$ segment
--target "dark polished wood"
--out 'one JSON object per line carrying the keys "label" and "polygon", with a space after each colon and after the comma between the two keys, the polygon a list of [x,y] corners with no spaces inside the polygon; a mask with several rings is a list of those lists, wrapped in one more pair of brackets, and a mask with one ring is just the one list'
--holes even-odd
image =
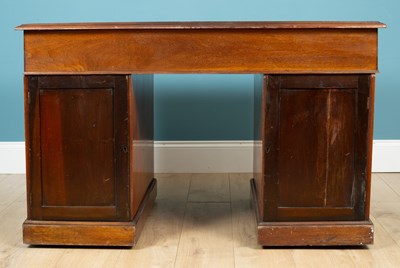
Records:
{"label": "dark polished wood", "polygon": [[[153,83],[151,75],[131,75],[47,76],[26,76],[26,128],[27,166],[28,220],[24,227],[34,231],[36,227],[42,230],[53,230],[70,229],[69,225],[61,224],[58,228],[54,221],[97,221],[97,224],[86,226],[85,230],[99,227],[100,221],[131,222],[138,213],[139,208],[143,203],[149,186],[153,178]],[[44,243],[38,236],[27,231],[23,233],[30,236],[29,243]],[[72,230],[78,230],[78,224],[71,222]],[[101,244],[90,240],[88,243]],[[37,224],[41,219],[45,224]],[[120,228],[114,226],[110,231]],[[46,221],[53,221],[50,226]],[[85,244],[84,239],[78,244]],[[126,245],[123,240],[120,245]]]}
{"label": "dark polished wood", "polygon": [[133,221],[124,221],[120,222],[112,221],[108,222],[102,221],[48,221],[26,220],[23,225],[23,242],[27,244],[46,245],[103,246],[133,246],[136,244],[144,225],[144,222],[154,204],[157,192],[156,180],[153,179],[146,192],[143,200]]}
{"label": "dark polished wood", "polygon": [[27,126],[29,133],[35,133],[26,137],[29,154],[30,169],[28,173],[31,187],[28,191],[32,219],[55,220],[80,220],[84,219],[99,220],[126,220],[130,218],[128,203],[128,188],[124,185],[129,185],[129,154],[122,149],[129,147],[129,122],[124,119],[128,117],[128,82],[126,76],[27,76],[28,84],[28,101],[27,114],[32,117]]}
{"label": "dark polished wood", "polygon": [[159,73],[344,73],[349,72],[372,73],[377,71],[377,28],[318,28],[238,29],[232,28],[222,29],[217,28],[203,29],[87,29],[83,28],[74,30],[50,30],[46,31],[26,30],[24,35],[25,49],[25,74],[100,74]]}
{"label": "dark polished wood", "polygon": [[250,180],[252,203],[254,209],[257,223],[258,243],[265,246],[336,246],[361,245],[372,244],[374,240],[374,229],[371,220],[361,221],[265,221],[260,217],[262,214],[259,205],[259,197],[257,192],[255,179]]}
{"label": "dark polished wood", "polygon": [[269,75],[264,81],[266,96],[265,132],[264,171],[265,176],[264,195],[259,196],[264,202],[264,221],[311,220],[365,220],[365,206],[366,186],[370,180],[366,172],[368,155],[368,127],[370,100],[370,75]]}
{"label": "dark polished wood", "polygon": [[[24,30],[26,155],[27,165],[28,216],[24,228],[24,242],[34,244],[105,245],[132,245],[148,213],[148,200],[154,200],[156,191],[151,190],[154,172],[153,73],[254,73],[254,179],[252,183],[253,200],[258,221],[259,241],[262,245],[353,245],[373,243],[373,226],[369,219],[375,74],[378,70],[377,57],[378,29],[387,26],[378,22],[155,22],[150,23],[74,23],[20,25],[17,29]],[[109,232],[112,240],[101,242],[105,237],[103,231]],[[86,232],[81,238],[65,238]]]}
{"label": "dark polished wood", "polygon": [[[263,245],[340,245],[372,243],[373,226],[369,218],[369,208],[371,177],[372,142],[374,81],[374,75],[354,74],[352,75],[272,75],[256,76],[255,87],[255,132],[254,179],[252,186],[259,219],[259,239]],[[290,233],[296,241],[290,242],[284,238]],[[331,235],[335,236],[334,240],[323,241]],[[302,239],[298,241],[295,234],[300,237],[303,233]],[[314,237],[309,234],[315,229]],[[290,222],[296,227],[290,228]],[[298,225],[301,222],[309,224]]]}
{"label": "dark polished wood", "polygon": [[27,244],[44,245],[63,245],[86,246],[134,246],[135,228],[133,222],[113,222],[81,221],[41,221],[25,220],[23,227],[23,242]]}
{"label": "dark polished wood", "polygon": [[[265,148],[269,151],[267,142],[263,142],[263,138],[265,137],[265,124],[266,106],[266,83],[267,75],[259,74],[254,76],[254,135],[253,158],[253,172],[255,187],[257,191],[257,196],[261,197],[266,195],[264,193],[265,176],[264,172],[265,166],[264,156],[268,156],[264,152]],[[258,197],[259,216],[263,219],[264,211],[264,200]]]}

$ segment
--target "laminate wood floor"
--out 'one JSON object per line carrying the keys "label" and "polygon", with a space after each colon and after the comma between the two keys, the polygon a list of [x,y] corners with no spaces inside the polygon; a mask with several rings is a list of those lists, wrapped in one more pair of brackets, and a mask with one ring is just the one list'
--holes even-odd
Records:
{"label": "laminate wood floor", "polygon": [[22,244],[22,223],[26,217],[25,175],[0,175],[0,267],[141,267],[205,267],[209,268],[234,267],[321,267],[325,268],[334,267],[400,267],[400,173],[373,173],[371,212],[375,228],[375,244],[364,247],[330,247],[270,248],[262,249],[256,242],[256,226],[253,212],[250,207],[250,191],[249,182],[250,174],[158,174],[158,195],[156,203],[146,223],[136,248],[50,247],[34,247]]}

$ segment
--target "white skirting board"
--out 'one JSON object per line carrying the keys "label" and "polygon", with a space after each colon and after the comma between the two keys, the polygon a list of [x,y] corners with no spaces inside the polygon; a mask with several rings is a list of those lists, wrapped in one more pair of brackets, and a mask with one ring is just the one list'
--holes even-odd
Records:
{"label": "white skirting board", "polygon": [[253,164],[253,141],[170,141],[166,142],[160,141],[155,143],[155,173],[211,173],[244,172],[252,172]]}
{"label": "white skirting board", "polygon": [[0,142],[0,173],[16,174],[17,173],[25,173],[25,142]]}
{"label": "white skirting board", "polygon": [[372,172],[400,172],[400,140],[373,140],[373,151]]}
{"label": "white skirting board", "polygon": [[[253,141],[155,141],[155,173],[221,173],[252,172],[253,162]],[[373,153],[373,159],[372,172],[400,172],[400,140],[374,140]],[[25,173],[25,142],[0,142],[0,173]]]}

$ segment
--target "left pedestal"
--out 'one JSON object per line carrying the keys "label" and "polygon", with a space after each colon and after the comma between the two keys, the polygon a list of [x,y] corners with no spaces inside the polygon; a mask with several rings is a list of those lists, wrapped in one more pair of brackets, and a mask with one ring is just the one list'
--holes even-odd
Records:
{"label": "left pedestal", "polygon": [[133,246],[137,240],[143,222],[155,199],[156,193],[156,183],[153,172],[153,75],[49,75],[25,77],[25,119],[27,174],[28,215],[23,227],[24,242],[29,244],[52,245],[76,245]]}

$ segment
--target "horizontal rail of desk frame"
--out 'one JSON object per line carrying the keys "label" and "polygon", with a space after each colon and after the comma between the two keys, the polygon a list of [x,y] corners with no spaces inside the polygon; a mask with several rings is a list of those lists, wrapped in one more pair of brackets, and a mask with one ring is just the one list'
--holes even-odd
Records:
{"label": "horizontal rail of desk frame", "polygon": [[377,28],[312,28],[244,29],[240,28],[178,29],[78,29],[43,31],[28,30],[24,31],[25,53],[25,74],[107,74],[154,73],[310,73],[377,73]]}

